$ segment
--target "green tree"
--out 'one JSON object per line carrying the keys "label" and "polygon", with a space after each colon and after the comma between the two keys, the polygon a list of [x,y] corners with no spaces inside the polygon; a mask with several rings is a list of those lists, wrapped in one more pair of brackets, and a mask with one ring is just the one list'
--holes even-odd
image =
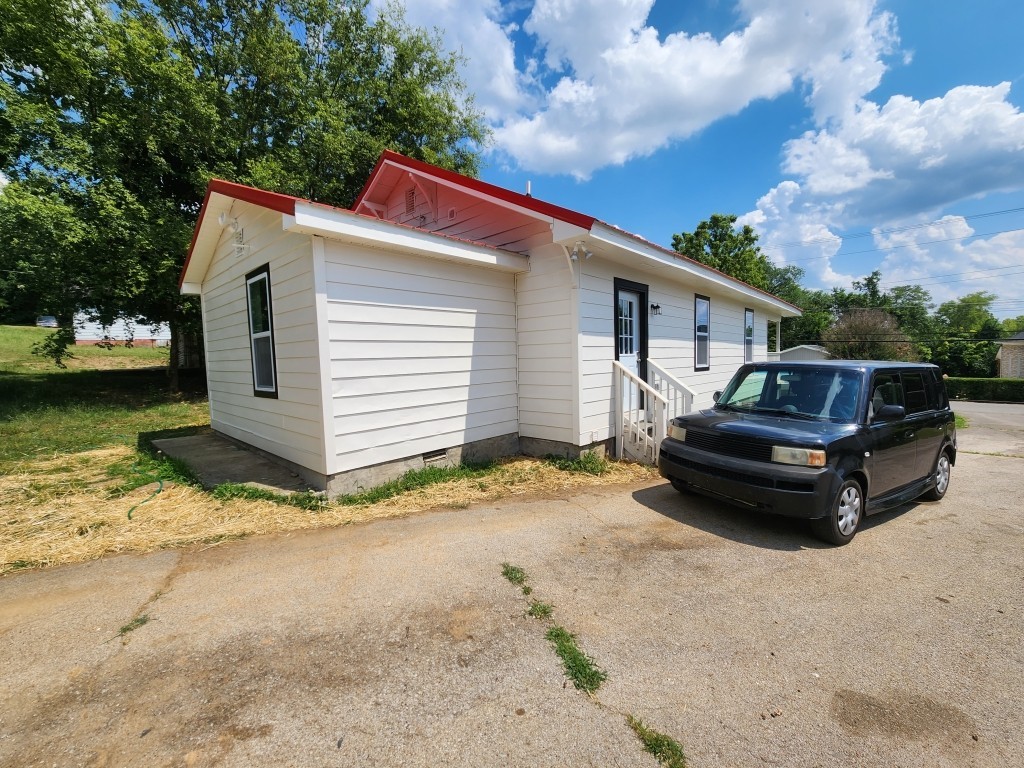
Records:
{"label": "green tree", "polygon": [[63,327],[48,350],[60,352],[73,311],[94,308],[106,322],[123,313],[171,323],[174,336],[195,317],[195,306],[177,295],[177,281],[207,179],[219,177],[342,206],[350,205],[381,151],[388,148],[464,173],[475,174],[487,131],[457,73],[459,57],[443,53],[438,35],[408,26],[397,3],[371,15],[367,0],[185,0],[0,0],[0,171],[12,181],[0,196],[0,233],[19,235],[0,252],[0,274],[11,291],[11,278],[37,300],[37,311],[58,316]]}
{"label": "green tree", "polygon": [[921,359],[914,345],[900,327],[895,317],[884,310],[876,308],[849,308],[823,335],[823,344],[832,356],[838,359],[915,361]]}
{"label": "green tree", "polygon": [[737,215],[714,214],[707,220],[700,222],[694,232],[683,232],[672,235],[672,248],[679,253],[751,285],[783,298],[793,294],[799,290],[799,281],[803,276],[803,270],[793,265],[782,267],[775,266],[763,253],[757,243],[758,236],[751,226],[745,225],[737,230],[735,226]]}
{"label": "green tree", "polygon": [[1012,336],[1023,331],[1024,331],[1024,315],[1020,315],[1015,318],[1007,318],[1001,321],[1001,325],[1003,336],[1004,338]]}
{"label": "green tree", "polygon": [[943,303],[934,313],[940,337],[937,341],[931,360],[939,365],[951,376],[986,377],[993,376],[995,369],[995,357],[999,348],[992,340],[1002,338],[1003,327],[991,312],[991,304],[997,297],[993,294],[983,291],[966,295],[955,300]]}

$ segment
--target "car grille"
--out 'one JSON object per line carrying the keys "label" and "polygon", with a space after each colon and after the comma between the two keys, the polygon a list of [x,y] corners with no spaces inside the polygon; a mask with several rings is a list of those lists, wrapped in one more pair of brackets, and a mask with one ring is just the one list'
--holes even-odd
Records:
{"label": "car grille", "polygon": [[711,453],[761,462],[771,462],[772,446],[752,442],[749,438],[745,438],[687,430],[685,443],[690,447]]}

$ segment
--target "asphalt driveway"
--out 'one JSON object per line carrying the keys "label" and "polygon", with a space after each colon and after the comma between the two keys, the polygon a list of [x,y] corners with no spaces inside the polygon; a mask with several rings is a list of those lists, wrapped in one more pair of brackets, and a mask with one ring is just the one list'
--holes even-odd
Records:
{"label": "asphalt driveway", "polygon": [[[202,551],[168,551],[0,578],[0,764],[15,766],[656,766],[624,722],[628,713],[683,743],[692,766],[1007,766],[1024,764],[1024,713],[1019,703],[1024,681],[1024,530],[1017,490],[1024,459],[985,455],[984,433],[963,430],[959,457],[949,493],[941,503],[916,503],[871,519],[848,547],[826,548],[794,521],[764,517],[678,494],[664,483],[430,513],[365,525],[232,542]],[[573,689],[544,637],[544,622],[524,616],[528,599],[500,576],[503,561],[525,568],[534,597],[554,605],[554,620],[576,634],[580,645],[609,675],[594,699]]]}

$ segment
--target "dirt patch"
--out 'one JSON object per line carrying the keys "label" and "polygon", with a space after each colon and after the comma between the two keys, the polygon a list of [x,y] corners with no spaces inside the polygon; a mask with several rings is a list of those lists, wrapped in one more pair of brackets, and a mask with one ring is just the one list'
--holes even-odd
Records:
{"label": "dirt patch", "polygon": [[973,723],[965,713],[955,707],[921,696],[898,691],[889,692],[885,697],[878,697],[850,690],[841,690],[834,695],[832,709],[834,717],[844,730],[855,736],[881,736],[898,740],[902,739],[940,741],[947,743],[970,743],[974,730]]}

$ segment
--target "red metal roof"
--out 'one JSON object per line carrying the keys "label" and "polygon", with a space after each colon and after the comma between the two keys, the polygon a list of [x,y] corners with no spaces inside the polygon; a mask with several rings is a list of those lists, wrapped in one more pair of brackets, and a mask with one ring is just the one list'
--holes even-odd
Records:
{"label": "red metal roof", "polygon": [[357,211],[362,203],[370,192],[384,165],[389,163],[438,178],[454,185],[468,189],[589,230],[596,219],[590,216],[519,193],[461,174],[432,165],[400,154],[390,150],[384,150],[353,206],[352,210]]}

